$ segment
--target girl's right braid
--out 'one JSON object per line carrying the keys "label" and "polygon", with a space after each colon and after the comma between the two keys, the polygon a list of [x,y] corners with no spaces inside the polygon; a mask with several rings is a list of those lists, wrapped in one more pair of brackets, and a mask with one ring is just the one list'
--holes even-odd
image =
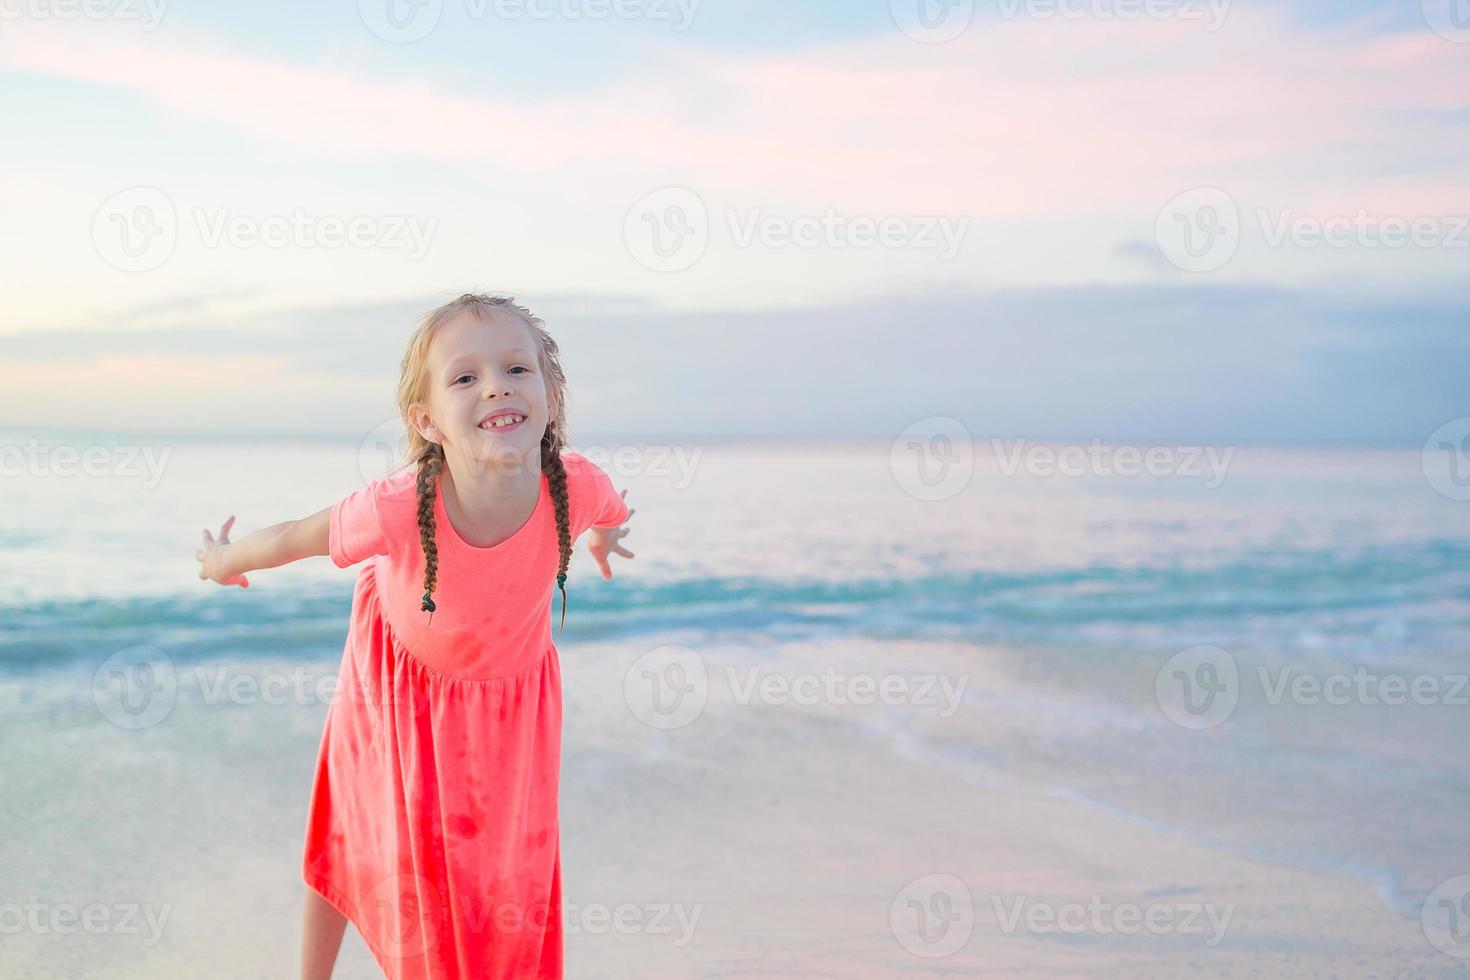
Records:
{"label": "girl's right braid", "polygon": [[436,607],[431,597],[436,585],[437,571],[437,548],[435,530],[435,507],[436,481],[445,461],[442,446],[430,442],[418,464],[417,473],[417,516],[422,548],[425,558],[424,592],[421,609],[430,613],[430,623]]}

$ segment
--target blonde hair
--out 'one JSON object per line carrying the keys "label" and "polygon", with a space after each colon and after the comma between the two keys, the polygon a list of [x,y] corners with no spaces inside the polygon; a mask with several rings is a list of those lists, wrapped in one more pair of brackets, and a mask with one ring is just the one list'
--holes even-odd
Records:
{"label": "blonde hair", "polygon": [[402,362],[396,402],[410,440],[402,464],[415,467],[417,478],[418,522],[425,563],[423,610],[432,614],[436,607],[431,597],[436,585],[438,568],[434,500],[445,459],[443,447],[425,438],[414,425],[410,413],[413,404],[427,402],[428,383],[427,370],[430,343],[441,328],[460,312],[469,311],[484,321],[498,312],[517,316],[529,327],[536,344],[538,362],[547,387],[548,401],[555,400],[555,408],[541,440],[541,471],[546,475],[554,508],[560,549],[557,584],[562,594],[562,627],[567,613],[565,583],[571,555],[571,545],[567,480],[560,451],[566,446],[566,378],[560,363],[558,344],[545,329],[543,321],[507,296],[467,293],[425,314],[410,338]]}

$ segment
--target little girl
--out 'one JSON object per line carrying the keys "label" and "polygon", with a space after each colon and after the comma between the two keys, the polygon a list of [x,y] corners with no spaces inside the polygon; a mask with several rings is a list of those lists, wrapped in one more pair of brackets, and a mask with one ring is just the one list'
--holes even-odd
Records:
{"label": "little girl", "polygon": [[200,578],[248,588],[247,572],[325,554],[340,568],[365,560],[357,581],[337,692],[327,716],[310,804],[303,865],[306,893],[301,975],[308,980],[330,977],[346,921],[352,921],[388,978],[562,977],[558,794],[561,717],[560,668],[550,623],[554,579],[566,611],[565,579],[574,540],[591,528],[590,549],[604,578],[611,578],[610,554],[634,557],[619,544],[631,511],[600,467],[564,447],[566,386],[557,344],[538,319],[506,297],[467,294],[429,313],[409,341],[396,398],[410,438],[406,470],[374,481],[309,518],[277,524],[230,543],[231,516],[216,538],[204,530]]}

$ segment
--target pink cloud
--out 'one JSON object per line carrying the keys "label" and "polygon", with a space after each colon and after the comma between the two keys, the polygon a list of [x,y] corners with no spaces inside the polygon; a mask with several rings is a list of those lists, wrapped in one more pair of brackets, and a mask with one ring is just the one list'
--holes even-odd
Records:
{"label": "pink cloud", "polygon": [[87,81],[138,93],[186,114],[226,122],[256,136],[335,152],[489,162],[528,179],[580,187],[607,175],[653,187],[680,182],[731,200],[772,206],[793,199],[868,213],[961,213],[1000,221],[1153,211],[1176,192],[1201,184],[1225,185],[1242,201],[1309,194],[1348,200],[1367,184],[1383,207],[1423,206],[1423,189],[1411,179],[1379,180],[1382,163],[1407,146],[1415,158],[1444,160],[1443,172],[1428,176],[1452,200],[1463,202],[1470,179],[1460,175],[1466,127],[1425,113],[1470,107],[1470,62],[1463,49],[1427,32],[1389,36],[1302,27],[1272,8],[1235,4],[1217,32],[1185,20],[1004,21],[980,25],[948,44],[920,45],[901,34],[774,55],[664,48],[648,66],[588,92],[538,101],[451,90],[433,81],[401,81],[342,68],[292,65],[237,52],[172,28],[149,35],[36,23],[12,24],[0,38],[0,68]]}

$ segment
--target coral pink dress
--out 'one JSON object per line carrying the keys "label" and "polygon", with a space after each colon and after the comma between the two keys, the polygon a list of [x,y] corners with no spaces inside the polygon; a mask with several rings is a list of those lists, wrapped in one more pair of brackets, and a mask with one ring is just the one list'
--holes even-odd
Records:
{"label": "coral pink dress", "polygon": [[[558,799],[561,720],[560,668],[550,622],[559,552],[553,501],[543,473],[539,500],[530,519],[511,537],[489,548],[470,547],[451,527],[437,486],[435,508],[439,565],[432,628],[421,604],[424,563],[416,517],[415,474],[410,470],[376,480],[333,505],[330,515],[330,557],[339,568],[363,561],[353,597],[350,628],[320,748],[306,831],[303,868],[304,880],[354,924],[390,980],[433,980],[563,976]],[[582,455],[564,450],[572,541],[590,526],[617,527],[629,513],[606,473]]]}

